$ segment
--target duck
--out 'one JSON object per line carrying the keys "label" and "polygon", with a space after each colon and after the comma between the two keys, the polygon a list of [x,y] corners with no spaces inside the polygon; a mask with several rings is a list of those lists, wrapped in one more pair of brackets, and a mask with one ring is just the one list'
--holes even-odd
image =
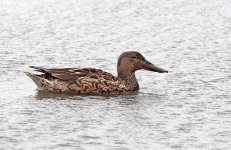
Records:
{"label": "duck", "polygon": [[117,76],[112,75],[112,74],[107,72],[100,69],[90,68],[50,68],[48,69],[43,67],[29,66],[31,68],[40,73],[34,74],[27,72],[24,73],[31,78],[38,87],[37,90],[39,91],[43,91],[59,93],[72,93],[80,95],[112,95],[138,92],[139,88],[139,85],[136,77],[135,72],[139,70],[144,70],[161,73],[168,73],[168,71],[156,66],[150,62],[146,60],[142,54],[136,51],[126,51],[121,54],[118,59],[117,66]]}

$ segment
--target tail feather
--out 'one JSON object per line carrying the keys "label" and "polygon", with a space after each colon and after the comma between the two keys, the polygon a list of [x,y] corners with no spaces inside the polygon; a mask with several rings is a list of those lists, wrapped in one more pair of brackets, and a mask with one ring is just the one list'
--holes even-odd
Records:
{"label": "tail feather", "polygon": [[42,72],[42,73],[46,73],[45,68],[33,66],[28,66],[31,68],[35,69],[35,71]]}
{"label": "tail feather", "polygon": [[41,77],[42,76],[32,74],[28,72],[25,72],[26,75],[31,78],[38,87],[38,90],[48,90],[49,88],[50,86],[51,88],[51,82],[50,81],[46,79]]}
{"label": "tail feather", "polygon": [[37,69],[41,70],[45,68],[33,66],[28,66],[31,68]]}

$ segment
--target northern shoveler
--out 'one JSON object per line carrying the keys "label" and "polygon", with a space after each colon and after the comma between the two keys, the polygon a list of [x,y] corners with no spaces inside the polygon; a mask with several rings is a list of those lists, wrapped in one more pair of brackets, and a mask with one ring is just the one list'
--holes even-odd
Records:
{"label": "northern shoveler", "polygon": [[107,72],[105,72],[99,69],[89,68],[81,68],[83,69],[75,68],[70,68],[48,69],[41,67],[29,66],[35,69],[35,71],[41,72],[41,74],[33,74],[26,72],[26,75],[30,77],[35,83],[38,87],[38,90],[44,91],[57,92],[74,93],[84,95],[118,94],[135,92],[139,90],[139,85],[135,75],[135,71],[143,69],[145,70],[162,73],[167,73],[167,71],[154,65],[145,59],[139,52],[133,51],[128,51],[121,54],[118,60],[117,67],[118,76],[117,77]]}

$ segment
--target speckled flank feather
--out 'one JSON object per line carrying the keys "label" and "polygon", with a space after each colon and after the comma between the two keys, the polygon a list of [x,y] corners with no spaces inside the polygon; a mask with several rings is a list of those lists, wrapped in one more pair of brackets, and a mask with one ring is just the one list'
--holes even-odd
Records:
{"label": "speckled flank feather", "polygon": [[26,75],[30,77],[35,83],[38,87],[38,90],[54,92],[60,92],[81,94],[88,95],[117,94],[134,92],[139,90],[139,85],[136,79],[135,74],[135,70],[145,69],[150,71],[154,71],[162,73],[163,72],[168,72],[164,70],[155,66],[149,62],[145,60],[145,59],[140,53],[133,51],[129,51],[131,52],[126,52],[121,55],[118,60],[117,68],[118,72],[118,78],[109,73],[99,69],[89,68],[81,68],[83,69],[75,68],[70,68],[48,69],[40,67],[30,66],[32,68],[41,73],[40,75],[36,74],[26,73]]}
{"label": "speckled flank feather", "polygon": [[28,73],[26,73],[36,84],[38,86],[38,90],[43,90],[53,92],[64,92],[68,93],[87,94],[118,94],[124,92],[129,92],[129,90],[125,85],[123,81],[112,75],[110,73],[104,72],[102,70],[90,68],[78,69],[74,68],[52,69],[46,69],[30,66],[33,68],[37,69],[37,71],[45,73],[40,75],[35,75]]}

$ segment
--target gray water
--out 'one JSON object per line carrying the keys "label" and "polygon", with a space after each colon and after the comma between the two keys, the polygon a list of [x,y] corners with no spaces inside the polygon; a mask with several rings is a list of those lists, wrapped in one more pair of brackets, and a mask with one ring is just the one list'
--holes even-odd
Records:
{"label": "gray water", "polygon": [[[0,149],[104,149],[145,149],[184,150],[188,149],[197,150],[227,150],[231,148],[231,73],[231,1],[227,0],[212,1],[208,0],[195,0],[191,1],[185,0],[109,0],[103,1],[93,0],[0,0],[0,109]],[[143,54],[149,61],[169,71],[168,75],[144,71],[140,71],[136,73],[140,86],[140,91],[136,94],[111,97],[79,96],[72,96],[48,93],[38,93],[34,84],[23,72],[30,71],[29,65],[52,67],[93,67],[102,69],[116,75],[116,65],[118,56],[125,50],[136,50]]]}

